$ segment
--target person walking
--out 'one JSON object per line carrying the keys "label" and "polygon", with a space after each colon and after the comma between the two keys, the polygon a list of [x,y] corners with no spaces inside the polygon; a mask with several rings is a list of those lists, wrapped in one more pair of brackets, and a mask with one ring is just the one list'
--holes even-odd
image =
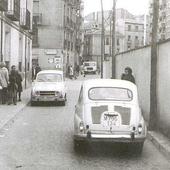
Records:
{"label": "person walking", "polygon": [[70,69],[69,76],[71,80],[74,76],[74,71],[72,66],[71,64]]}
{"label": "person walking", "polygon": [[41,68],[38,63],[35,68],[35,77],[36,79],[37,73],[41,71]]}
{"label": "person walking", "polygon": [[3,62],[1,62],[0,65],[0,85],[2,89],[1,92],[1,98],[2,104],[6,104],[7,100],[7,96],[8,84],[9,78],[8,69],[6,68],[6,64]]}
{"label": "person walking", "polygon": [[17,71],[16,72],[16,81],[18,88],[17,89],[19,100],[17,101],[21,101],[21,93],[23,89],[22,86],[22,78],[21,74]]}
{"label": "person walking", "polygon": [[124,80],[130,81],[131,82],[135,84],[135,79],[133,75],[132,74],[132,69],[130,67],[126,67],[123,74],[121,75],[121,79]]}
{"label": "person walking", "polygon": [[18,87],[17,82],[17,74],[16,67],[14,64],[11,68],[11,71],[9,75],[9,79],[8,92],[9,98],[8,105],[12,104],[12,102],[15,106],[17,103],[17,91]]}

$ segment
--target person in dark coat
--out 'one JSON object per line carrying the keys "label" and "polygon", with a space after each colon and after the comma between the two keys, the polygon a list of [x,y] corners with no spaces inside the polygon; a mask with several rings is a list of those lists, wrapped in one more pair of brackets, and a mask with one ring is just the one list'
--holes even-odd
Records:
{"label": "person in dark coat", "polygon": [[18,101],[21,101],[21,93],[23,89],[22,88],[22,79],[21,74],[17,71],[16,70],[17,78],[16,76],[16,81],[18,88],[17,90],[19,99]]}
{"label": "person in dark coat", "polygon": [[15,106],[17,103],[17,92],[18,88],[17,81],[17,73],[15,65],[14,64],[11,68],[11,71],[9,75],[9,79],[8,92],[9,99],[8,104],[9,105],[13,103]]}
{"label": "person in dark coat", "polygon": [[135,84],[135,79],[133,75],[132,74],[132,69],[130,67],[126,67],[125,69],[125,73],[122,74],[121,77],[122,80],[126,80],[131,82]]}
{"label": "person in dark coat", "polygon": [[40,72],[41,71],[41,67],[39,65],[38,63],[35,68],[35,79],[39,71]]}

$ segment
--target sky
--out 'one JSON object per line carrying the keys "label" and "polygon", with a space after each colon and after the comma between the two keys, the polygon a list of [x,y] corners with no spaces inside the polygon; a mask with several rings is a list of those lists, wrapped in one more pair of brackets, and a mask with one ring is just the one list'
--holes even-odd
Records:
{"label": "sky", "polygon": [[[126,9],[131,13],[135,15],[142,14],[146,13],[148,10],[149,0],[117,0],[116,8],[122,8]],[[83,0],[84,2],[84,15],[86,15],[92,12],[99,11],[101,10],[101,6],[100,4],[101,0]],[[112,9],[113,4],[113,0],[103,0],[103,4],[104,10],[108,10]]]}

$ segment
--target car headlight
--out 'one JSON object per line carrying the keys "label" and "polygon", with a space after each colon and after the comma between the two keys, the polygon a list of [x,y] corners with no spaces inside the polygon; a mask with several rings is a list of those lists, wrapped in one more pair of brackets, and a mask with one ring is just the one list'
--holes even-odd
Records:
{"label": "car headlight", "polygon": [[33,90],[32,95],[35,96],[40,96],[40,91]]}
{"label": "car headlight", "polygon": [[63,96],[62,91],[56,91],[55,94],[55,96],[62,98],[63,98]]}
{"label": "car headlight", "polygon": [[55,91],[55,96],[60,96],[60,92],[59,91]]}

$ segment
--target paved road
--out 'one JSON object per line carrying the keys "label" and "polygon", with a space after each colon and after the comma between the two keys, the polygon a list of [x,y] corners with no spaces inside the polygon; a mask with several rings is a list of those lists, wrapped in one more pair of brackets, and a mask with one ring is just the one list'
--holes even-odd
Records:
{"label": "paved road", "polygon": [[75,153],[73,147],[73,120],[74,106],[77,99],[81,81],[75,80],[67,81],[69,90],[68,97],[68,104],[64,107],[51,105],[31,107],[31,106],[26,107],[20,114],[13,124],[5,128],[3,133],[0,134],[0,170],[13,170],[17,169],[28,170],[170,170],[170,164],[166,158],[162,156],[154,146],[148,141],[145,142],[144,149],[142,155],[140,156],[132,152],[127,152],[121,147],[123,146],[113,145],[97,144],[89,146],[88,150],[83,150],[79,153]]}

